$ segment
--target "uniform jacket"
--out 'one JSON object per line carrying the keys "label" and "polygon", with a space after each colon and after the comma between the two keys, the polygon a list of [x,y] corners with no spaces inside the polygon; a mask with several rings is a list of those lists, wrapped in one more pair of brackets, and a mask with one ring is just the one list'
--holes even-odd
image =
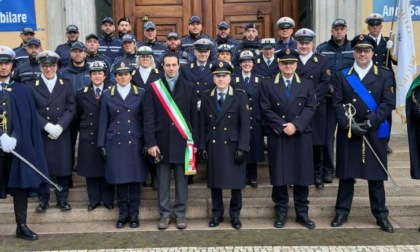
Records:
{"label": "uniform jacket", "polygon": [[[362,138],[354,135],[350,139],[347,137],[348,131],[348,121],[343,108],[343,104],[351,104],[355,107],[356,111],[354,118],[357,123],[361,123],[370,120],[372,128],[366,135],[366,137],[381,160],[383,164],[387,167],[387,138],[377,138],[378,126],[388,118],[395,104],[395,96],[393,93],[393,88],[392,73],[388,70],[373,65],[362,81],[363,84],[375,100],[378,105],[376,112],[371,111],[349,84],[345,76],[341,71],[337,73],[336,80],[335,91],[333,95],[333,104],[338,124],[337,137],[336,168],[337,166],[336,176],[342,179],[360,178],[370,180],[385,180],[387,177],[380,165],[367,145],[365,145],[365,161],[363,164],[363,153]],[[353,73],[357,75],[353,68],[350,68],[349,74]]]}
{"label": "uniform jacket", "polygon": [[13,78],[16,82],[21,83],[26,83],[30,81],[32,81],[40,77],[41,73],[40,69],[40,65],[37,60],[33,59],[35,60],[26,60],[28,61],[22,63],[14,69],[13,74]]}
{"label": "uniform jacket", "polygon": [[[102,94],[99,100],[96,99],[95,94],[95,89],[92,83],[77,91],[76,98],[77,109],[76,114],[79,123],[78,128],[79,136],[77,171],[79,176],[88,177],[104,177],[104,160],[98,149],[97,145],[99,121],[99,115],[101,104]],[[102,92],[109,88],[109,84],[105,83],[104,84]]]}
{"label": "uniform jacket", "polygon": [[278,40],[275,44],[275,52],[277,52],[283,49],[287,49],[288,48],[293,49],[297,49],[297,40],[293,39],[291,36],[287,44],[283,43],[283,40]]}
{"label": "uniform jacket", "polygon": [[194,47],[193,43],[200,39],[204,38],[208,39],[213,42],[214,46],[211,49],[210,58],[209,56],[209,61],[213,61],[217,59],[217,50],[216,46],[217,46],[216,42],[209,36],[205,34],[201,33],[199,36],[195,37],[191,37],[190,35],[186,35],[181,38],[181,46],[179,50],[183,52],[187,52],[191,57],[195,58],[194,53]]}
{"label": "uniform jacket", "polygon": [[280,72],[279,65],[278,65],[276,57],[274,57],[273,63],[272,61],[268,67],[262,54],[260,54],[260,55],[255,62],[254,71],[257,74],[265,78],[271,78],[278,74]]}
{"label": "uniform jacket", "polygon": [[[66,80],[58,78],[51,94],[42,78],[40,78],[35,81],[29,83],[33,93],[38,114],[38,118],[45,149],[49,171],[51,176],[70,176],[72,172],[72,149],[69,126],[74,118],[76,111],[76,106],[74,93],[70,83]],[[53,140],[48,137],[49,133],[44,130],[44,128],[47,123],[58,124],[63,128],[63,131],[57,140]]]}
{"label": "uniform jacket", "polygon": [[121,40],[117,39],[113,36],[109,37],[103,36],[99,39],[99,43],[100,45],[98,51],[103,55],[107,56],[110,60],[110,64],[112,65],[114,63],[115,59],[124,55],[122,44]]}
{"label": "uniform jacket", "polygon": [[389,39],[389,37],[381,36],[381,39],[378,45],[374,49],[374,54],[372,58],[373,63],[378,66],[387,68],[393,72],[392,63],[397,64],[397,62],[396,61],[392,59],[391,55],[389,55],[388,64],[386,64],[386,58],[388,53],[388,49],[386,48],[386,44]]}
{"label": "uniform jacket", "polygon": [[237,165],[234,160],[236,150],[249,151],[250,135],[250,118],[248,102],[248,98],[245,92],[229,86],[222,108],[219,112],[217,102],[218,98],[216,88],[205,92],[202,99],[200,114],[200,120],[199,149],[207,151],[209,159],[207,165],[207,185],[209,188],[232,189],[241,189],[245,187],[246,177],[246,162]]}
{"label": "uniform jacket", "polygon": [[[266,125],[266,130],[268,141],[268,155],[269,163],[270,181],[273,186],[294,185],[307,186],[313,184],[314,178],[314,172],[312,152],[312,129],[310,124],[312,120],[315,110],[315,98],[313,85],[310,81],[299,77],[296,73],[293,79],[289,98],[286,94],[286,87],[280,73],[276,77],[265,80],[261,88],[261,99],[260,101],[261,109]],[[289,122],[293,123],[297,129],[296,133],[291,136],[284,134],[282,125]]]}
{"label": "uniform jacket", "polygon": [[[145,130],[145,139],[147,148],[158,146],[162,155],[163,155],[162,163],[169,163],[182,164],[186,161],[184,160],[187,141],[181,135],[159,100],[151,85],[146,85],[145,122],[144,126]],[[165,78],[162,78],[162,80],[182,114],[193,136],[194,143],[197,147],[198,141],[198,123],[197,100],[197,95],[195,86],[191,83],[179,76],[174,88],[174,92],[171,92]]]}
{"label": "uniform jacket", "polygon": [[68,41],[69,42],[63,43],[65,44],[58,45],[55,51],[60,57],[58,64],[59,69],[66,67],[70,62],[71,61],[70,52],[71,47],[74,42],[73,43]]}
{"label": "uniform jacket", "polygon": [[132,81],[131,79],[132,84],[133,84],[139,87],[144,88],[153,82],[163,77],[163,73],[161,72],[156,68],[154,69],[152,69],[146,83],[145,83],[140,75],[140,73],[139,69],[136,69],[132,71]]}
{"label": "uniform jacket", "polygon": [[238,72],[238,75],[233,78],[232,77],[233,87],[241,89],[247,94],[250,112],[250,149],[247,155],[247,163],[255,163],[260,162],[264,160],[264,139],[263,132],[261,124],[262,123],[262,119],[260,107],[260,95],[261,87],[263,79],[255,74],[256,73],[251,73],[250,81],[247,85],[244,80],[241,72]]}
{"label": "uniform jacket", "polygon": [[157,60],[163,55],[164,55],[167,50],[167,45],[161,42],[156,39],[154,42],[150,42],[144,41],[139,45],[137,46],[148,46],[152,49],[154,58],[156,63],[158,62]]}
{"label": "uniform jacket", "polygon": [[[413,91],[411,96],[407,97],[406,102],[406,108],[407,128],[409,148],[410,160],[410,167],[411,177],[414,179],[420,179],[420,154],[419,156],[420,151],[419,147],[420,139],[420,116],[415,114],[416,106],[420,106],[420,88],[418,87],[413,90]],[[418,80],[420,77],[417,77]]]}
{"label": "uniform jacket", "polygon": [[147,178],[148,170],[147,166],[142,156],[144,145],[143,122],[143,110],[145,90],[132,85],[130,92],[124,101],[118,91],[116,85],[103,93],[99,120],[98,139],[98,147],[105,147],[107,155],[107,159],[105,163],[105,177],[108,183],[113,184],[136,183],[144,182]]}
{"label": "uniform jacket", "polygon": [[325,57],[321,55],[314,54],[306,63],[304,66],[302,62],[299,58],[297,69],[296,71],[300,77],[305,78],[313,82],[316,100],[316,107],[315,114],[311,123],[312,128],[313,132],[312,134],[313,138],[313,145],[325,145],[326,137],[327,117],[327,113],[326,102],[325,97],[329,90],[330,76],[330,72],[327,66],[327,62]]}
{"label": "uniform jacket", "polygon": [[199,99],[201,98],[202,94],[204,91],[213,89],[215,86],[213,82],[213,74],[211,70],[211,68],[212,64],[208,60],[206,64],[206,65],[202,71],[198,66],[196,61],[193,61],[195,62],[185,65],[181,66],[180,72],[180,76],[189,82],[193,83],[196,87],[197,92]]}
{"label": "uniform jacket", "polygon": [[252,51],[255,57],[259,56],[261,51],[261,45],[259,41],[259,38],[257,37],[252,41],[250,41],[244,37],[241,44],[238,45],[235,49],[232,55],[232,62],[236,67],[239,63],[239,61],[240,53],[245,50],[249,50]]}
{"label": "uniform jacket", "polygon": [[16,55],[15,54],[14,64],[14,68],[27,61],[29,57],[29,55],[26,50],[26,47],[22,42],[19,47],[14,48],[13,51],[14,51]]}
{"label": "uniform jacket", "polygon": [[73,64],[71,60],[67,66],[60,70],[60,74],[63,79],[67,79],[71,84],[74,91],[75,92],[89,84],[91,82],[90,78],[89,67],[86,61],[84,67],[81,69],[76,69]]}
{"label": "uniform jacket", "polygon": [[108,81],[110,77],[111,60],[107,57],[107,56],[100,53],[96,53],[92,54],[87,54],[86,59],[86,63],[88,63],[88,67],[91,65],[89,64],[95,61],[99,61],[103,63],[106,67],[106,74]]}
{"label": "uniform jacket", "polygon": [[113,65],[111,67],[110,73],[111,71],[110,78],[112,83],[115,84],[115,70],[116,66],[118,66],[121,60],[123,60],[129,64],[129,66],[132,70],[136,69],[136,63],[137,57],[135,53],[131,54],[127,54],[123,56],[116,58]]}

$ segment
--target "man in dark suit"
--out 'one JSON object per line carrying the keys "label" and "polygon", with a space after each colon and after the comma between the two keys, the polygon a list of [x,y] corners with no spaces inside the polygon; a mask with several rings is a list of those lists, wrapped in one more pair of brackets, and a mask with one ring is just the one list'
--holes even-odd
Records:
{"label": "man in dark suit", "polygon": [[274,53],[275,39],[273,38],[265,38],[261,40],[262,52],[258,58],[257,57],[256,63],[254,68],[254,72],[259,75],[265,78],[270,78],[274,77],[278,72],[279,74],[279,68]]}
{"label": "man in dark suit", "polygon": [[[147,86],[145,110],[145,142],[149,154],[154,157],[157,163],[158,189],[158,197],[159,211],[161,219],[158,224],[158,229],[162,230],[168,228],[172,213],[176,219],[176,227],[184,230],[187,226],[185,218],[188,192],[188,180],[186,175],[193,174],[195,172],[186,169],[185,157],[186,153],[187,143],[191,141],[197,143],[198,127],[197,94],[195,86],[180,76],[179,71],[179,63],[178,54],[174,52],[168,52],[163,58],[163,66],[165,73],[164,78]],[[171,210],[170,201],[170,190],[171,170],[174,171],[176,197],[174,206]],[[170,113],[170,108],[177,108],[181,114]],[[163,97],[166,92],[169,103],[165,103],[160,97]],[[186,128],[183,134],[178,125],[184,125]],[[189,150],[194,152],[189,154],[195,155],[195,146]],[[188,140],[184,138],[184,133],[188,136]]]}
{"label": "man in dark suit", "polygon": [[77,109],[76,114],[78,123],[77,127],[79,135],[79,141],[77,159],[77,172],[79,176],[86,177],[86,183],[89,202],[88,209],[90,211],[95,209],[99,206],[101,201],[107,209],[113,209],[113,204],[115,191],[113,186],[107,183],[105,179],[104,160],[97,146],[99,119],[99,115],[101,104],[101,96],[103,92],[109,88],[109,83],[106,81],[107,65],[100,61],[93,61],[89,67],[91,83],[77,91],[76,98]]}
{"label": "man in dark suit", "polygon": [[315,186],[318,188],[324,188],[323,173],[323,148],[325,144],[326,134],[327,115],[325,98],[328,91],[329,91],[330,77],[330,72],[327,66],[327,62],[325,57],[321,55],[313,53],[315,33],[312,30],[304,28],[297,31],[295,35],[297,42],[297,49],[300,55],[296,72],[300,77],[305,78],[312,81],[316,97],[316,109],[315,114],[311,123],[312,130],[314,167]]}
{"label": "man in dark suit", "polygon": [[[371,211],[381,229],[386,232],[393,232],[393,228],[388,219],[389,212],[385,204],[384,180],[388,179],[385,170],[387,166],[387,153],[386,144],[389,137],[389,123],[386,121],[395,105],[395,96],[393,92],[393,84],[391,71],[373,64],[372,59],[377,42],[368,35],[357,35],[351,42],[354,52],[355,62],[352,67],[345,68],[337,73],[332,102],[338,123],[336,152],[337,168],[336,176],[340,179],[335,211],[336,215],[330,226],[337,227],[343,225],[347,220],[351,207],[354,190],[354,178],[366,179],[368,182]],[[367,140],[377,155],[375,155],[366,142]],[[377,158],[386,166],[382,168]]]}
{"label": "man in dark suit", "polygon": [[[59,56],[51,51],[47,50],[40,53],[37,57],[40,63],[42,74],[37,80],[28,83],[33,93],[38,114],[39,124],[43,130],[42,134],[49,172],[50,176],[56,179],[57,183],[64,188],[62,191],[56,191],[57,204],[56,207],[63,211],[71,210],[71,206],[67,202],[69,191],[70,178],[72,174],[72,157],[70,128],[69,127],[74,118],[76,111],[76,106],[74,93],[71,84],[68,80],[58,78],[56,72],[57,72]],[[49,206],[50,192],[40,194],[40,203],[35,212],[45,212]]]}
{"label": "man in dark suit", "polygon": [[209,227],[216,227],[223,221],[224,209],[223,202],[222,189],[231,189],[231,196],[229,213],[232,227],[238,230],[243,226],[239,218],[242,205],[242,197],[241,190],[245,187],[246,181],[246,154],[249,150],[250,134],[250,118],[248,100],[246,93],[242,90],[235,89],[229,85],[231,81],[232,66],[228,63],[224,61],[216,61],[212,68],[216,88],[206,91],[202,98],[202,107],[200,113],[200,134],[199,147],[202,159],[208,163],[207,168],[207,185],[211,190],[213,216],[209,223]]}
{"label": "man in dark suit", "polygon": [[314,183],[314,173],[312,151],[312,132],[311,123],[315,110],[315,98],[313,85],[311,81],[299,77],[296,71],[299,54],[296,50],[287,48],[279,51],[277,55],[280,72],[274,77],[264,81],[261,90],[261,109],[266,126],[265,131],[267,135],[270,181],[273,186],[272,197],[275,207],[275,217],[274,227],[283,228],[287,217],[289,196],[288,197],[287,185],[293,185],[293,196],[297,222],[310,229],[315,228],[315,224],[308,216],[308,203],[309,186]]}

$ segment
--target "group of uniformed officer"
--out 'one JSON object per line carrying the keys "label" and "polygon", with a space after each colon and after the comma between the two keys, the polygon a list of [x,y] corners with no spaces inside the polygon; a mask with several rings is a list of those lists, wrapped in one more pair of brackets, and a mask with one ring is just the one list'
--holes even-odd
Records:
{"label": "group of uniformed officer", "polygon": [[[151,20],[144,24],[145,41],[139,44],[131,31],[130,19],[124,17],[118,21],[119,38],[114,37],[115,26],[112,17],[104,18],[102,22],[103,35],[100,39],[92,33],[86,37],[86,46],[78,40],[78,27],[74,25],[67,26],[68,42],[56,48],[56,52],[42,49],[40,40],[33,38],[34,32],[25,28],[22,33],[23,46],[16,51],[26,50],[29,58],[22,62],[17,61],[13,79],[26,84],[32,91],[44,147],[49,174],[64,190],[56,192],[57,207],[64,211],[72,209],[67,200],[71,181],[74,151],[74,126],[79,135],[77,170],[79,175],[86,177],[89,200],[88,210],[94,210],[102,202],[106,208],[113,209],[115,188],[118,201],[119,216],[116,227],[121,229],[128,223],[133,229],[139,226],[140,183],[145,182],[150,168],[153,186],[158,190],[161,219],[157,228],[166,229],[170,222],[168,173],[172,168],[177,175],[177,204],[174,208],[178,229],[186,228],[185,218],[187,194],[186,176],[195,173],[182,169],[196,161],[187,162],[185,156],[198,154],[207,164],[207,186],[211,188],[213,216],[209,223],[210,227],[218,226],[223,220],[224,211],[222,189],[231,189],[230,214],[232,228],[241,229],[242,190],[247,183],[252,187],[258,187],[257,164],[264,159],[264,134],[267,138],[268,162],[276,217],[274,223],[275,228],[284,228],[288,210],[288,186],[293,186],[296,221],[309,229],[315,228],[315,224],[308,216],[308,185],[324,188],[324,183],[331,183],[334,175],[333,153],[334,133],[337,122],[337,176],[340,182],[336,206],[336,216],[331,224],[334,228],[346,222],[350,211],[354,178],[368,179],[372,212],[383,231],[394,232],[388,216],[383,185],[386,175],[365,144],[368,138],[379,159],[386,165],[386,148],[390,131],[388,118],[394,106],[393,72],[384,68],[392,66],[382,58],[392,47],[392,41],[379,34],[383,17],[374,13],[366,19],[371,34],[357,36],[349,42],[345,20],[337,19],[332,23],[330,40],[314,48],[315,32],[306,28],[299,29],[292,38],[294,22],[290,17],[282,17],[277,22],[279,41],[272,38],[258,39],[258,26],[246,24],[242,44],[229,37],[229,24],[223,21],[218,24],[218,34],[215,41],[202,32],[202,19],[197,16],[190,17],[188,26],[189,34],[182,38],[175,32],[168,33],[165,49],[156,38],[156,26]],[[44,191],[39,194],[40,202],[36,212],[45,212],[49,206],[49,193]],[[1,147],[6,153],[20,146],[5,136]],[[22,236],[18,226],[17,236],[27,239],[36,239],[32,233]],[[175,138],[184,143],[172,148]],[[188,99],[183,98],[188,90],[194,91]],[[7,63],[13,57],[6,51]],[[86,51],[92,59],[87,65]],[[195,142],[190,150],[187,142]],[[173,157],[181,150],[180,157]]]}

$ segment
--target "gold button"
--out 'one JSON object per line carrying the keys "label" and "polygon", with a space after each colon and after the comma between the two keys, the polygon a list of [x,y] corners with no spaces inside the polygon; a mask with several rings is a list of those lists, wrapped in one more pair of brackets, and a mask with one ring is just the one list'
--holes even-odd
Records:
{"label": "gold button", "polygon": [[212,140],[212,143],[216,143],[216,140]]}
{"label": "gold button", "polygon": [[59,110],[59,108],[56,109]]}
{"label": "gold button", "polygon": [[49,109],[49,107],[46,107],[47,112]]}
{"label": "gold button", "polygon": [[277,103],[277,106],[280,106],[280,103]]}
{"label": "gold button", "polygon": [[228,118],[230,119],[231,117],[229,114]]}
{"label": "gold button", "polygon": [[356,99],[353,99],[353,102],[356,102]]}
{"label": "gold button", "polygon": [[213,127],[213,130],[217,129],[215,128],[217,127]]}
{"label": "gold button", "polygon": [[118,113],[119,113],[119,110],[115,111]]}
{"label": "gold button", "polygon": [[128,119],[128,123],[131,123],[130,119],[129,121]]}
{"label": "gold button", "polygon": [[224,131],[227,131],[227,128],[224,128]]}
{"label": "gold button", "polygon": [[131,131],[128,131],[128,134],[131,134]]}
{"label": "gold button", "polygon": [[227,144],[227,141],[224,141],[224,144]]}
{"label": "gold button", "polygon": [[127,143],[131,144],[133,142],[130,141]]}
{"label": "gold button", "polygon": [[128,108],[127,112],[131,112],[130,108],[129,110]]}
{"label": "gold button", "polygon": [[285,115],[283,115],[282,117],[284,120],[285,116]]}

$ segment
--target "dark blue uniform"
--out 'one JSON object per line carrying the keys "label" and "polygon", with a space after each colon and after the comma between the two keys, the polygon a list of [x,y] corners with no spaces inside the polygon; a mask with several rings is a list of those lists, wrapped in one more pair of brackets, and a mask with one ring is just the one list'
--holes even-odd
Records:
{"label": "dark blue uniform", "polygon": [[78,42],[76,41],[72,43],[68,41],[69,42],[63,43],[65,44],[58,45],[55,51],[60,57],[58,64],[59,69],[66,67],[71,61],[70,52],[71,47],[73,43]]}
{"label": "dark blue uniform", "polygon": [[154,42],[147,42],[145,41],[141,43],[138,47],[143,46],[147,46],[151,48],[152,48],[153,54],[154,59],[156,63],[158,63],[158,59],[164,56],[161,55],[164,55],[167,50],[167,46],[163,43],[159,41],[155,40]]}
{"label": "dark blue uniform", "polygon": [[106,74],[108,81],[110,77],[111,60],[107,57],[107,56],[100,53],[92,53],[94,54],[87,53],[86,56],[86,63],[88,63],[88,65],[93,62],[95,61],[99,61],[103,63],[106,67]]}
{"label": "dark blue uniform", "polygon": [[136,63],[137,57],[135,53],[131,54],[127,54],[123,56],[121,56],[115,59],[114,63],[111,67],[111,71],[110,69],[111,75],[110,73],[111,82],[114,83],[115,81],[115,70],[116,66],[119,66],[121,61],[124,60],[125,63],[129,65],[129,67],[133,70],[137,68]]}
{"label": "dark blue uniform", "polygon": [[205,38],[210,40],[214,45],[211,49],[210,58],[209,56],[209,61],[213,61],[217,59],[217,53],[216,42],[209,36],[205,34],[200,34],[200,35],[194,38],[189,35],[185,35],[185,36],[181,38],[181,46],[179,50],[183,52],[187,52],[191,57],[195,58],[194,51],[194,45],[193,45],[197,40]]}
{"label": "dark blue uniform", "polygon": [[110,64],[112,65],[115,61],[115,59],[124,55],[124,53],[121,40],[117,39],[113,36],[111,37],[103,36],[99,39],[99,43],[100,45],[98,51],[103,55],[107,56],[110,60]]}
{"label": "dark blue uniform", "polygon": [[240,54],[242,51],[247,50],[251,51],[254,55],[256,57],[258,57],[260,55],[261,51],[261,45],[259,41],[259,38],[257,37],[252,41],[250,41],[244,37],[241,44],[235,48],[236,49],[232,51],[232,64],[236,66],[239,64],[239,60]]}
{"label": "dark blue uniform", "polygon": [[270,78],[274,77],[280,72],[279,67],[277,61],[278,60],[274,57],[273,63],[272,61],[268,67],[267,64],[262,54],[256,59],[255,67],[254,65],[253,71],[257,74],[265,78]]}
{"label": "dark blue uniform", "polygon": [[80,89],[87,85],[91,82],[90,77],[88,63],[87,65],[86,61],[84,66],[80,68],[76,68],[70,60],[70,63],[64,68],[60,70],[61,78],[66,79],[69,81],[75,93],[76,91]]}
{"label": "dark blue uniform", "polygon": [[16,56],[14,60],[14,67],[18,66],[23,63],[27,61],[29,57],[29,55],[27,51],[26,52],[26,47],[22,42],[19,47],[14,48],[13,51],[15,52]]}
{"label": "dark blue uniform", "polygon": [[25,83],[32,81],[36,79],[41,76],[40,66],[39,62],[35,59],[31,59],[24,62],[22,63],[14,69],[13,74],[13,78],[16,82]]}
{"label": "dark blue uniform", "polygon": [[211,68],[212,64],[208,60],[206,64],[206,65],[202,71],[199,67],[198,68],[197,62],[189,63],[191,64],[181,66],[180,73],[181,76],[188,81],[194,84],[196,87],[198,97],[201,99],[202,93],[207,90],[213,89],[215,86],[213,82],[213,75],[211,71]]}
{"label": "dark blue uniform", "polygon": [[283,40],[278,40],[275,45],[275,52],[280,51],[280,50],[289,48],[292,49],[297,49],[297,40],[296,40],[291,37],[286,44],[285,42],[284,44]]}

